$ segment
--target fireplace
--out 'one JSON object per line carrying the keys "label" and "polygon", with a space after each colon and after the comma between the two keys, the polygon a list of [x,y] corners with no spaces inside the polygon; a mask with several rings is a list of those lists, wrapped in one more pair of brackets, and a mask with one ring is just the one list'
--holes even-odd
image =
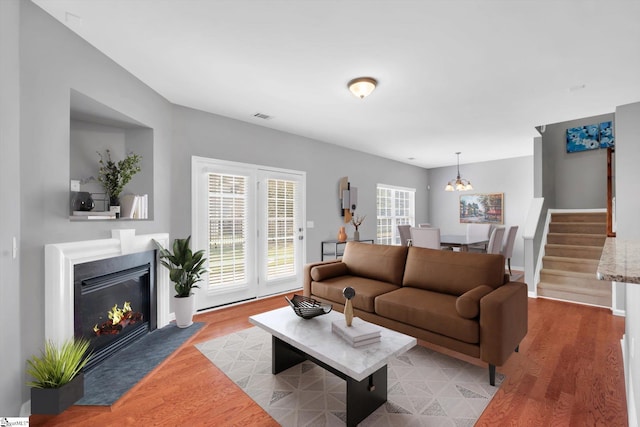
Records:
{"label": "fireplace", "polygon": [[85,369],[90,370],[115,353],[153,330],[157,328],[156,309],[157,302],[155,273],[156,269],[156,258],[155,251],[148,251],[74,265],[74,336],[89,339],[93,355]]}
{"label": "fireplace", "polygon": [[[111,343],[135,335],[166,326],[174,318],[169,309],[170,283],[167,268],[156,268],[154,240],[166,247],[169,241],[168,233],[163,233],[135,236],[135,230],[112,230],[112,238],[107,239],[51,244],[45,245],[45,339],[60,343],[79,334],[84,335],[95,327],[101,328],[109,319],[109,312],[115,308],[116,317],[127,312],[124,306],[126,302],[133,313],[125,316],[141,315],[143,321],[127,322],[126,327],[122,327],[118,337],[105,337],[108,333],[92,336],[91,341],[98,357],[106,358],[108,354],[101,356],[102,351],[112,354],[113,350],[105,350]],[[124,341],[116,350],[129,342]]]}

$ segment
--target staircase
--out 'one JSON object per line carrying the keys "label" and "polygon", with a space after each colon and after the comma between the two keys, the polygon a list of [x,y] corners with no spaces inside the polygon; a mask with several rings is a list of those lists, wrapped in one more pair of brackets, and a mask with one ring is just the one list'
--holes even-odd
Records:
{"label": "staircase", "polygon": [[598,280],[596,276],[597,268],[606,236],[606,212],[587,212],[583,213],[552,213],[547,239],[537,291],[538,296],[607,307],[611,307],[612,290],[610,282]]}

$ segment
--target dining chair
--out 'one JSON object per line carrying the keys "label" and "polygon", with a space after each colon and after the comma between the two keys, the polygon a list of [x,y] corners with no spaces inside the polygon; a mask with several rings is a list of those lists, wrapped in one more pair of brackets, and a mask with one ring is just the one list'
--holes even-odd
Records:
{"label": "dining chair", "polygon": [[421,228],[428,228],[432,227],[430,223],[420,223],[419,226]]}
{"label": "dining chair", "polygon": [[515,240],[518,228],[518,226],[511,226],[507,235],[504,245],[502,249],[502,254],[507,260],[509,275],[512,275],[510,263],[510,260],[512,256]]}
{"label": "dining chair", "polygon": [[[466,231],[467,240],[470,241],[488,240],[490,236],[491,228],[491,224],[482,224],[468,223]],[[487,252],[487,246],[486,242],[481,244],[469,245],[468,247],[469,251],[474,252]]]}
{"label": "dining chair", "polygon": [[408,246],[409,241],[411,237],[410,232],[411,225],[398,225],[398,229],[401,243],[402,246]]}
{"label": "dining chair", "polygon": [[494,228],[489,239],[489,242],[487,246],[487,253],[492,254],[501,254],[503,238],[504,238],[505,227],[501,226]]}
{"label": "dining chair", "polygon": [[440,228],[429,228],[411,227],[410,230],[411,238],[411,242],[412,246],[436,249],[440,249]]}

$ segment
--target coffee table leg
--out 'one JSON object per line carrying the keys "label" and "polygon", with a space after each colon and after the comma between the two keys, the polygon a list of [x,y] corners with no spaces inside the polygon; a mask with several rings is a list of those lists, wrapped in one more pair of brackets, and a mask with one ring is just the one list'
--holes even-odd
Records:
{"label": "coffee table leg", "polygon": [[347,397],[346,401],[347,407],[347,427],[355,426],[373,412],[381,405],[387,401],[387,366],[385,365],[367,378],[361,381],[356,381],[349,377],[346,378],[347,384]]}
{"label": "coffee table leg", "polygon": [[306,357],[290,345],[276,337],[272,335],[272,373],[275,375],[306,360]]}

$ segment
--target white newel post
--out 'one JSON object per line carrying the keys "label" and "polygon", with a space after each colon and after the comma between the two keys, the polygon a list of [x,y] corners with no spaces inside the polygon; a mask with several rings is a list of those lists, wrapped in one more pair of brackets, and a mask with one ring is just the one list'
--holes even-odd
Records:
{"label": "white newel post", "polygon": [[[155,240],[165,247],[169,244],[169,233],[163,233],[135,236],[135,230],[112,230],[112,239],[107,239],[51,244],[45,245],[45,338],[59,343],[74,336],[74,265],[134,253],[157,249],[153,241]],[[167,325],[171,319],[169,310],[170,284],[168,270],[164,268],[156,268],[157,310],[157,327],[161,328]]]}

